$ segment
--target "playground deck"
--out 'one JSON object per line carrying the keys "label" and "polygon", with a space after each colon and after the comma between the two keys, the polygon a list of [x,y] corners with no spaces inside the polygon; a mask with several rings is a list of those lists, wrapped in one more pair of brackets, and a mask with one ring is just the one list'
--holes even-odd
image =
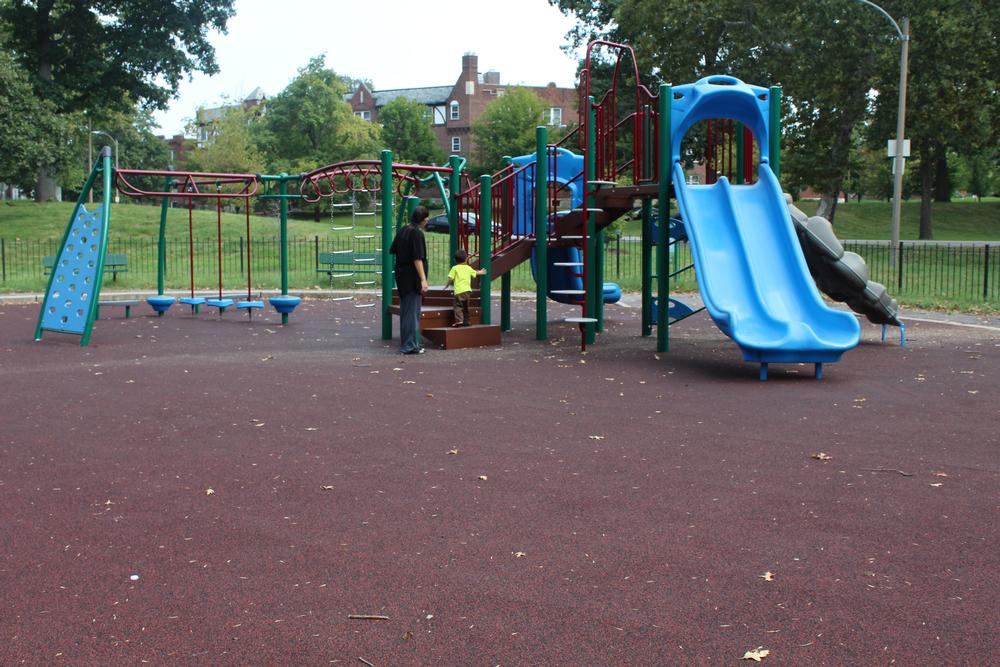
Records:
{"label": "playground deck", "polygon": [[[143,305],[128,320],[109,310],[87,349],[73,336],[32,340],[38,305],[0,305],[0,374],[4,411],[0,440],[0,664],[125,664],[560,665],[738,664],[746,651],[763,646],[769,664],[996,664],[1000,659],[995,607],[1000,568],[998,438],[995,423],[1000,331],[909,321],[906,347],[878,341],[879,328],[863,324],[862,343],[816,382],[809,366],[775,366],[767,383],[703,314],[671,329],[671,353],[654,355],[655,341],[639,339],[638,310],[608,305],[606,332],[581,356],[577,330],[553,323],[550,342],[533,341],[534,303],[515,301],[514,325],[501,347],[401,356],[379,336],[378,309],[307,300],[283,328],[272,311],[248,323],[242,314],[151,317]],[[553,304],[552,321],[579,309]]]}

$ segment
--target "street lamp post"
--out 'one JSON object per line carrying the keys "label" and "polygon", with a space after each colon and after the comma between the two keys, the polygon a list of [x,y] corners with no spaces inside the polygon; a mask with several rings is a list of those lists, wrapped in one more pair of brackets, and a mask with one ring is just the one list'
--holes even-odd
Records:
{"label": "street lamp post", "polygon": [[[115,170],[119,170],[119,148],[118,141],[113,136],[106,132],[98,130],[91,130],[90,135],[102,135],[110,139],[114,145],[114,152]],[[115,192],[115,203],[119,203],[119,196],[117,190]]]}
{"label": "street lamp post", "polygon": [[901,43],[900,68],[900,79],[898,99],[896,142],[893,153],[894,159],[894,176],[893,199],[891,231],[891,258],[895,259],[899,245],[902,193],[902,185],[904,161],[904,140],[907,84],[908,66],[908,48],[910,39],[909,24],[909,19],[905,17],[901,19],[901,26],[883,9],[869,0],[856,0],[873,8],[885,17],[892,25],[896,31]]}

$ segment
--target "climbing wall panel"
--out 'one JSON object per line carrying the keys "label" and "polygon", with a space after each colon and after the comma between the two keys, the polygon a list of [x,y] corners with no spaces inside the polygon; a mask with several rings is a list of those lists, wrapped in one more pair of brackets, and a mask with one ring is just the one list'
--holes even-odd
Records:
{"label": "climbing wall panel", "polygon": [[64,244],[56,258],[53,277],[43,305],[41,328],[45,330],[82,335],[88,330],[93,312],[92,306],[97,297],[103,258],[102,247],[104,243],[102,224],[101,206],[92,212],[87,211],[85,205],[80,204],[76,211]]}

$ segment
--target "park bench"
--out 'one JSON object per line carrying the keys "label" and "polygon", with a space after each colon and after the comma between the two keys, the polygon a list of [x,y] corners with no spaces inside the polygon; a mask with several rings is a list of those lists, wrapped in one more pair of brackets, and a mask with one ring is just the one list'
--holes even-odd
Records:
{"label": "park bench", "polygon": [[354,286],[361,286],[376,285],[377,277],[381,272],[381,254],[370,252],[357,252],[350,250],[326,252],[317,253],[317,273],[324,273],[328,275],[331,286],[334,278],[354,277],[358,278],[353,281]]}
{"label": "park bench", "polygon": [[[112,273],[114,281],[119,273],[128,272],[128,255],[121,253],[106,254],[104,267],[104,271]],[[43,268],[46,276],[55,268],[56,256],[43,256]]]}

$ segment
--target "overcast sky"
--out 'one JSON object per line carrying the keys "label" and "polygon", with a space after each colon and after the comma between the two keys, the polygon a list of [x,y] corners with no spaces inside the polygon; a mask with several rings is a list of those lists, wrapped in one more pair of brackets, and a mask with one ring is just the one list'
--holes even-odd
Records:
{"label": "overcast sky", "polygon": [[545,0],[439,0],[435,3],[410,0],[236,0],[236,15],[229,21],[228,34],[211,36],[221,73],[210,77],[198,74],[180,85],[178,98],[172,101],[169,110],[154,115],[163,135],[179,134],[198,106],[214,107],[229,99],[242,99],[259,85],[269,97],[278,94],[312,57],[325,53],[327,65],[339,74],[372,80],[377,89],[452,85],[460,75],[462,54],[472,51],[479,56],[479,71],[499,70],[502,83],[540,86],[552,82],[567,88],[575,84],[575,60],[560,49],[574,23]]}

